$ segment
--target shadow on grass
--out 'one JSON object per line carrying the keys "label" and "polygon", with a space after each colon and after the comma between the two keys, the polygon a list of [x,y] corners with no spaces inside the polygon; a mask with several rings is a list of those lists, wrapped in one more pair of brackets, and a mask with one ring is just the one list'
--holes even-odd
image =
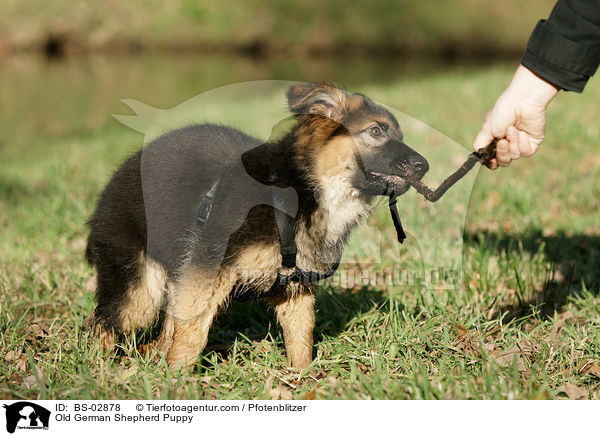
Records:
{"label": "shadow on grass", "polygon": [[485,231],[465,235],[465,244],[473,246],[478,246],[493,253],[504,251],[508,255],[520,256],[525,253],[529,253],[533,256],[541,252],[545,260],[549,264],[542,288],[535,290],[533,294],[515,304],[507,305],[499,308],[496,316],[502,316],[505,323],[537,312],[543,316],[552,316],[556,311],[560,311],[570,296],[578,296],[583,286],[596,295],[600,290],[600,235],[570,234],[562,232],[545,237],[540,230],[534,230],[523,233],[509,234]]}
{"label": "shadow on grass", "polygon": [[27,200],[27,201],[41,197],[49,196],[52,192],[49,185],[46,183],[34,183],[28,184],[22,181],[15,179],[11,179],[1,176],[0,177],[0,202],[13,206],[18,205]]}
{"label": "shadow on grass", "polygon": [[[204,355],[211,351],[215,352],[222,357],[226,358],[236,339],[240,339],[244,336],[252,341],[260,341],[268,336],[282,339],[281,330],[277,323],[274,311],[264,299],[248,302],[233,302],[227,310],[220,314],[210,331],[207,346]],[[320,342],[324,336],[336,336],[347,328],[348,323],[359,314],[369,311],[375,306],[382,307],[389,301],[383,293],[366,288],[356,292],[323,287],[316,290],[316,324],[314,334],[315,343]]]}

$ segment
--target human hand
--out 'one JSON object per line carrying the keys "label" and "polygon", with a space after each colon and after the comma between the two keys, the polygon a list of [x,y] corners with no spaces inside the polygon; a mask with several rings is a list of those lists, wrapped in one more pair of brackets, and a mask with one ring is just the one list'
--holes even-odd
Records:
{"label": "human hand", "polygon": [[476,151],[485,147],[491,143],[494,139],[498,139],[496,146],[496,157],[488,163],[488,168],[495,169],[499,166],[508,166],[512,160],[532,156],[537,150],[544,137],[546,121],[546,107],[558,92],[558,88],[533,73],[528,69],[521,65],[517,70],[510,85],[500,96],[487,114],[481,129],[475,139],[473,145]]}

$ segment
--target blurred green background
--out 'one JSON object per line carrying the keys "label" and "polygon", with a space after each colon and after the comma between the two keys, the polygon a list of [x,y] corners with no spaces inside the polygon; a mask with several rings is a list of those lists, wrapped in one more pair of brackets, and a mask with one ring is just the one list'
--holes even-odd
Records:
{"label": "blurred green background", "polygon": [[[409,232],[461,261],[448,240],[463,242],[464,287],[457,290],[378,286],[346,287],[323,285],[317,291],[318,308],[314,364],[309,375],[299,376],[287,368],[281,334],[269,312],[258,303],[236,308],[213,331],[203,360],[194,373],[175,380],[158,361],[136,353],[134,344],[128,343],[120,357],[101,352],[91,339],[81,347],[76,338],[85,318],[94,307],[92,271],[83,260],[88,221],[98,195],[119,163],[143,145],[143,135],[117,122],[110,114],[132,114],[119,100],[129,98],[166,110],[215,87],[250,80],[331,80],[401,111],[407,141],[435,163],[425,180],[433,186],[460,165],[488,109],[509,82],[536,21],[549,15],[553,0],[357,1],[156,1],[0,0],[0,398],[273,398],[275,394],[298,398],[600,398],[600,358],[600,221],[600,156],[597,145],[600,140],[600,82],[592,78],[583,95],[562,92],[549,108],[547,138],[534,158],[518,161],[507,170],[473,172],[459,189],[474,187],[468,203],[440,201],[437,211],[410,191],[399,203]],[[406,244],[398,254],[388,213],[378,211],[356,232],[347,253],[363,262],[374,241],[369,232],[377,227],[390,230],[381,245],[383,260],[408,265],[417,260]],[[251,101],[233,97],[231,104],[249,132],[265,124],[261,98]],[[466,216],[464,232],[443,237],[419,233],[420,223]]]}
{"label": "blurred green background", "polygon": [[488,0],[423,1],[415,0],[373,0],[368,2],[339,0],[321,2],[286,0],[243,1],[235,0],[224,3],[217,0],[196,1],[192,0],[143,0],[90,2],[73,0],[56,0],[45,2],[29,0],[3,0],[0,21],[0,40],[5,49],[37,49],[62,44],[66,50],[160,49],[242,51],[264,54],[280,53],[317,54],[365,52],[384,57],[391,51],[440,51],[446,53],[464,54],[473,51],[515,53],[521,49],[536,20],[542,15],[547,15],[553,2],[546,0],[509,0],[500,2]]}
{"label": "blurred green background", "polygon": [[[364,84],[387,83],[426,76],[458,68],[473,69],[515,65],[537,20],[548,15],[553,4],[551,0],[509,1],[499,2],[478,0],[436,1],[397,0],[308,2],[304,1],[234,1],[230,2],[179,0],[166,2],[146,0],[91,2],[71,0],[40,2],[29,0],[0,0],[0,144],[42,136],[51,137],[90,128],[99,128],[113,121],[109,114],[123,109],[118,103],[121,98],[134,98],[161,108],[171,107],[203,91],[234,82],[265,79],[308,80],[331,80],[350,88]],[[396,106],[403,101],[385,101]]]}

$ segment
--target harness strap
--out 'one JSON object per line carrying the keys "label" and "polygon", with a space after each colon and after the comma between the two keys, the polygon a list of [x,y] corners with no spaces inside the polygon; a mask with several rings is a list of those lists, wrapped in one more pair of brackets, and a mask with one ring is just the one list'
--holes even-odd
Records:
{"label": "harness strap", "polygon": [[406,235],[403,228],[397,208],[396,203],[397,205],[397,197],[393,191],[389,197],[389,202],[388,204],[393,223],[397,233],[397,238],[399,243],[402,244],[406,238]]}
{"label": "harness strap", "polygon": [[[263,296],[274,296],[285,293],[287,285],[292,282],[303,284],[315,283],[330,277],[338,270],[340,258],[326,271],[322,273],[311,271],[305,271],[298,268],[296,264],[297,248],[295,241],[295,218],[285,212],[291,209],[291,204],[297,199],[290,197],[297,194],[292,190],[279,188],[272,185],[272,197],[276,224],[278,230],[282,260],[281,267],[278,272],[275,282]],[[204,227],[210,216],[216,193],[219,183],[218,179],[203,198],[199,207],[196,218],[197,224],[200,228]],[[243,295],[235,298],[244,301]]]}
{"label": "harness strap", "polygon": [[197,225],[201,228],[205,225],[209,217],[214,201],[216,191],[220,180],[217,180],[203,198],[200,204],[196,217]]}
{"label": "harness strap", "polygon": [[295,243],[295,220],[288,214],[284,212],[286,209],[286,202],[282,190],[274,186],[272,188],[272,197],[274,205],[274,213],[280,241],[280,250],[282,257],[282,268],[296,268],[296,263],[297,247]]}
{"label": "harness strap", "polygon": [[278,272],[275,282],[267,292],[267,294],[271,295],[285,292],[286,286],[291,282],[297,282],[303,284],[307,284],[314,283],[332,276],[336,272],[340,262],[339,258],[332,266],[332,267],[323,273],[301,270],[296,266],[297,248],[295,241],[295,218],[284,211],[291,209],[289,207],[292,199],[287,196],[291,191],[281,189],[274,186],[272,188],[272,196],[274,208],[274,213],[279,235],[280,245],[280,251],[282,258],[282,266]]}

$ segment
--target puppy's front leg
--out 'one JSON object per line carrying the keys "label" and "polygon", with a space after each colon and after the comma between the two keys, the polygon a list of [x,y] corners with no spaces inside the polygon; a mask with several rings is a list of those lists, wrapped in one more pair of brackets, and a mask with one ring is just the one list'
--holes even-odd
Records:
{"label": "puppy's front leg", "polygon": [[210,278],[194,272],[183,273],[169,304],[168,315],[172,321],[173,334],[172,345],[168,353],[167,358],[170,368],[175,369],[192,366],[206,345],[209,331],[213,320],[219,308],[226,299],[231,289],[232,284],[217,277]]}
{"label": "puppy's front leg", "polygon": [[315,323],[314,302],[314,296],[309,287],[295,285],[294,283],[289,286],[297,286],[292,295],[274,298],[270,301],[274,306],[276,311],[278,320],[283,329],[285,345],[288,358],[289,365],[293,367],[302,368],[308,367],[312,361],[313,335],[313,331]]}

